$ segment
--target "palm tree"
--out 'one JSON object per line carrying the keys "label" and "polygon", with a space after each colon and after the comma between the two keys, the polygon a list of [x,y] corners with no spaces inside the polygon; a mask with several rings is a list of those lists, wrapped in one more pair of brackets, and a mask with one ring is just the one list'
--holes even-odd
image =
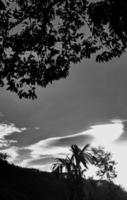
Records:
{"label": "palm tree", "polygon": [[73,175],[75,178],[76,179],[83,176],[83,172],[87,170],[88,168],[88,164],[93,162],[91,153],[87,151],[89,144],[86,144],[81,150],[77,145],[73,145],[71,146],[71,150],[72,154],[71,157],[67,156],[65,157],[67,158],[56,158],[54,163],[52,169],[53,172],[57,172],[60,175],[64,174],[68,174],[68,177],[70,177],[70,175]]}
{"label": "palm tree", "polygon": [[83,172],[87,170],[88,168],[88,164],[90,163],[92,164],[93,162],[91,153],[88,151],[87,150],[89,146],[89,144],[85,145],[81,150],[77,145],[72,145],[71,148],[72,154],[71,161],[73,164],[74,167],[75,165],[75,174],[76,178],[82,178],[83,174]]}
{"label": "palm tree", "polygon": [[68,179],[72,177],[72,170],[73,172],[72,167],[71,159],[67,156],[66,158],[57,158],[55,159],[55,163],[54,163],[52,168],[52,172],[58,176],[59,177],[66,177]]}
{"label": "palm tree", "polygon": [[87,143],[81,150],[77,145],[73,145],[71,146],[71,150],[72,154],[70,158],[68,155],[65,159],[63,158],[56,158],[55,162],[52,169],[53,173],[54,173],[59,177],[66,177],[69,182],[69,184],[71,188],[72,193],[71,196],[71,200],[75,199],[82,200],[83,196],[83,184],[84,186],[83,179],[84,171],[86,171],[89,163],[92,163],[92,157],[91,153],[87,151],[87,150],[89,146]]}
{"label": "palm tree", "polygon": [[88,150],[89,144],[85,145],[81,150],[77,145],[72,145],[71,148],[72,153],[71,162],[72,162],[74,167],[75,181],[76,198],[76,199],[81,200],[83,199],[84,193],[83,189],[84,185],[84,178],[83,180],[84,172],[85,171],[88,169],[88,164],[90,163],[92,164],[93,162],[91,153]]}

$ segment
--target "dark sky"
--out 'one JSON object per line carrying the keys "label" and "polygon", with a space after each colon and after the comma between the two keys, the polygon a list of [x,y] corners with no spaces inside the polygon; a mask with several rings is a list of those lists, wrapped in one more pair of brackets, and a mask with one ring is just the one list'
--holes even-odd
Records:
{"label": "dark sky", "polygon": [[38,100],[33,101],[25,100],[19,100],[16,96],[11,93],[2,90],[0,95],[1,99],[0,109],[2,114],[1,121],[6,120],[10,122],[14,123],[19,127],[38,127],[42,130],[38,131],[43,133],[41,137],[46,138],[54,136],[66,135],[74,133],[85,130],[87,128],[92,124],[104,122],[114,118],[126,118],[127,112],[127,89],[126,91],[127,77],[126,56],[122,56],[120,60],[118,59],[104,64],[100,64],[90,61],[86,61],[81,64],[77,66],[72,66],[69,77],[63,80],[57,81],[50,85],[45,89],[38,89]]}

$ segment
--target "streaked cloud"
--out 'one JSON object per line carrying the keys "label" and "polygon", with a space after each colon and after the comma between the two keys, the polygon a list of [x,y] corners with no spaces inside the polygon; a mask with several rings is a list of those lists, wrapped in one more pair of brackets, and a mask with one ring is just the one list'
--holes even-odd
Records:
{"label": "streaked cloud", "polygon": [[[80,132],[76,134],[71,134],[67,136],[58,137],[54,137],[42,140],[30,145],[22,147],[15,146],[15,144],[13,143],[2,151],[8,153],[12,156],[9,159],[9,161],[24,167],[35,168],[46,171],[50,171],[52,166],[52,164],[56,157],[65,157],[65,156],[70,154],[70,148],[69,148],[71,144],[77,144],[80,146],[82,146],[88,143],[90,143],[92,147],[93,146],[103,145],[106,149],[112,153],[115,160],[119,162],[117,169],[119,173],[118,177],[117,182],[121,184],[126,184],[122,182],[124,178],[123,170],[125,173],[125,167],[127,167],[125,163],[125,158],[121,158],[124,151],[127,151],[127,148],[125,144],[124,148],[115,142],[117,140],[121,137],[124,132],[125,126],[126,121],[124,120],[114,119],[116,120],[112,120],[108,123],[103,124],[93,125],[87,130]],[[13,124],[8,125],[4,123],[3,128],[0,129],[5,131],[4,132],[2,139],[5,137],[6,139],[6,135],[10,134],[14,131],[21,132],[25,130],[25,128],[19,129]],[[94,175],[94,171],[93,169],[93,173]],[[35,129],[36,131],[36,126]]]}
{"label": "streaked cloud", "polygon": [[41,169],[46,165],[51,165],[52,161],[57,157],[64,157],[68,154],[70,153],[69,148],[72,144],[76,144],[80,146],[83,146],[89,143],[89,144],[94,145],[101,145],[105,146],[108,145],[108,147],[118,138],[122,135],[124,128],[124,126],[122,120],[113,120],[109,123],[91,126],[88,130],[75,134],[71,134],[67,136],[59,137],[54,137],[42,140],[39,141],[34,144],[26,146],[27,147],[19,147],[17,151],[19,155],[17,160],[19,161],[22,166],[29,167],[33,167],[38,166],[40,170]]}
{"label": "streaked cloud", "polygon": [[68,148],[73,144],[77,144],[81,146],[91,142],[94,138],[93,136],[89,136],[86,132],[81,132],[83,133],[79,133],[67,136],[59,137],[47,138],[49,139],[42,140],[34,144],[28,146],[23,148],[26,149],[31,150],[31,154],[33,158],[38,159],[36,158],[41,159],[39,158],[43,155],[47,156],[52,155],[52,157],[58,157],[64,155],[64,156],[69,152]]}
{"label": "streaked cloud", "polygon": [[82,132],[77,134],[76,134],[63,137],[61,137],[54,141],[52,141],[52,145],[57,146],[64,146],[62,147],[67,146],[71,146],[72,144],[76,144],[82,146],[88,143],[90,143],[94,140],[94,136],[88,134],[84,132]]}
{"label": "streaked cloud", "polygon": [[[51,169],[51,164],[56,157],[64,157],[68,154],[70,153],[69,148],[72,144],[77,144],[81,146],[91,142],[94,138],[94,137],[89,135],[84,132],[81,133],[73,134],[68,135],[70,136],[56,137],[50,138],[42,140],[31,145],[26,146],[24,147],[20,147],[14,144],[11,145],[13,146],[3,151],[9,153],[10,153],[10,149],[11,149],[12,154],[11,155],[11,162],[12,160],[15,164],[20,165],[24,167],[32,167],[41,169],[41,170],[46,168],[44,167],[48,165],[48,166],[47,170]],[[33,129],[37,130],[40,128],[38,127]]]}
{"label": "streaked cloud", "polygon": [[29,165],[33,166],[34,165],[41,165],[42,167],[42,164],[46,164],[46,166],[49,162],[51,164],[53,162],[54,158],[53,159],[52,155],[47,155],[49,156],[45,155],[47,156],[43,156],[38,159],[36,159],[29,161]]}

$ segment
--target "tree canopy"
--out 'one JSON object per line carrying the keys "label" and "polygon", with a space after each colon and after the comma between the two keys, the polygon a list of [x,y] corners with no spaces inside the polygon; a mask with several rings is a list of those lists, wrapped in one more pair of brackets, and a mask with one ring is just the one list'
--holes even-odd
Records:
{"label": "tree canopy", "polygon": [[91,0],[32,0],[7,0],[9,1],[1,0],[0,3],[0,85],[1,87],[5,86],[7,90],[14,92],[21,98],[36,98],[36,86],[46,87],[50,83],[61,78],[66,78],[69,73],[70,64],[79,62],[84,58],[90,58],[92,54],[95,54],[96,61],[101,62],[107,61],[122,54],[126,50],[127,42],[127,4],[126,0],[109,0],[92,2]]}
{"label": "tree canopy", "polygon": [[106,151],[103,147],[96,147],[95,149],[95,147],[91,149],[93,155],[94,165],[98,168],[96,172],[96,174],[101,180],[105,180],[107,179],[109,181],[113,181],[113,179],[117,177],[116,168],[116,164],[117,164],[114,159],[113,161],[112,155],[111,153]]}
{"label": "tree canopy", "polygon": [[[95,174],[100,177],[99,178],[99,182],[101,185],[102,181],[103,181],[107,179],[108,182],[113,183],[113,179],[117,177],[116,171],[115,167],[116,163],[112,158],[112,157],[111,153],[106,151],[103,147],[94,147],[88,150],[89,144],[86,145],[82,148],[80,148],[75,144],[71,146],[71,155],[67,155],[65,158],[56,158],[54,164],[53,162],[52,172],[56,177],[60,179],[63,178],[68,181],[69,187],[71,192],[70,199],[78,199],[83,200],[81,199],[87,198],[85,192],[84,194],[85,183],[87,179],[86,178],[85,173],[90,166],[87,165],[91,164],[97,166],[97,170],[95,170]],[[91,192],[92,194],[93,190],[91,187]],[[115,195],[111,194],[108,195],[114,196]],[[110,190],[112,194],[113,190]],[[92,198],[93,197],[89,198],[92,199]]]}
{"label": "tree canopy", "polygon": [[71,156],[67,156],[66,158],[56,158],[52,169],[53,173],[57,175],[58,177],[62,175],[62,176],[65,175],[66,177],[66,178],[75,180],[76,179],[82,179],[84,177],[84,173],[88,168],[88,164],[92,163],[92,156],[90,152],[88,150],[89,144],[85,145],[82,149],[80,148],[75,144],[73,145],[72,145],[70,149],[71,153]]}

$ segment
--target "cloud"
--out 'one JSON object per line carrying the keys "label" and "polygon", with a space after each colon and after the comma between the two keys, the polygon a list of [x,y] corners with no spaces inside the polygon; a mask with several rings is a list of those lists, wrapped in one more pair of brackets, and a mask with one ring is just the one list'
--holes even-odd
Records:
{"label": "cloud", "polygon": [[[33,144],[22,147],[16,146],[14,146],[6,148],[6,152],[9,153],[11,152],[11,161],[12,161],[16,164],[24,167],[28,167],[37,168],[43,170],[45,169],[46,171],[50,169],[55,158],[58,157],[65,157],[70,154],[70,147],[72,144],[76,144],[81,147],[89,143],[91,146],[96,145],[94,146],[102,145],[106,146],[106,144],[108,148],[110,148],[116,139],[120,137],[122,134],[124,130],[124,122],[121,120],[113,120],[108,123],[98,125],[94,125],[89,128],[89,129],[82,132],[80,132],[76,134],[71,134],[67,136],[58,137],[54,137],[46,139],[41,140]],[[12,129],[8,129],[7,128],[6,133],[11,135],[11,130],[15,131],[21,132],[22,131],[26,129],[20,129],[16,128],[13,124]]]}
{"label": "cloud", "polygon": [[[14,155],[14,163],[20,165],[24,167],[32,167],[42,169],[46,167],[48,164],[48,168],[47,169],[51,168],[51,165],[56,157],[64,157],[68,154],[70,154],[69,147],[73,144],[84,145],[91,142],[93,140],[93,136],[86,135],[84,131],[83,133],[80,133],[67,136],[59,137],[55,137],[42,140],[34,144],[26,146],[27,147],[21,147],[15,146],[17,147],[12,147],[13,151],[15,151],[17,156],[15,157]],[[8,153],[8,148],[7,151]]]}
{"label": "cloud", "polygon": [[9,135],[13,133],[14,132],[19,132],[19,133],[27,129],[25,128],[18,128],[14,125],[16,124],[11,123],[9,124],[1,123],[0,126],[0,138],[2,138],[6,136],[7,135]]}
{"label": "cloud", "polygon": [[119,138],[122,133],[123,133],[124,127],[122,120],[113,120],[109,123],[91,126],[88,130],[79,133],[61,137],[54,137],[42,140],[34,144],[24,147],[24,150],[29,150],[29,157],[25,159],[22,164],[27,167],[39,166],[39,168],[53,162],[51,162],[54,158],[59,157],[64,157],[69,154],[70,154],[69,148],[72,144],[76,144],[81,147],[89,143],[89,144],[96,145],[104,145],[104,146],[112,144],[117,138]]}
{"label": "cloud", "polygon": [[98,125],[96,125],[92,126],[90,132],[89,130],[89,134],[95,137],[95,139],[94,143],[97,145],[101,145],[105,146],[109,145],[113,143],[123,134],[124,130],[124,124],[122,120],[115,119],[117,120],[111,120],[111,122],[109,123]]}
{"label": "cloud", "polygon": [[14,123],[7,123],[9,124],[5,123],[1,123],[0,126],[0,148],[3,148],[8,147],[11,143],[15,143],[18,141],[14,140],[10,139],[11,140],[6,139],[6,136],[10,135],[15,132],[18,133],[20,133],[26,130],[26,128],[17,128]]}
{"label": "cloud", "polygon": [[122,120],[123,126],[124,126],[123,131],[123,132],[120,136],[120,138],[119,136],[115,142],[118,143],[123,143],[121,144],[126,143],[127,143],[127,120]]}
{"label": "cloud", "polygon": [[76,135],[62,137],[59,139],[55,141],[52,141],[52,145],[59,146],[71,146],[72,144],[76,144],[82,146],[88,143],[89,143],[93,142],[91,141],[94,140],[94,136],[92,136],[88,134],[82,133],[78,133],[80,134],[74,134]]}
{"label": "cloud", "polygon": [[16,160],[18,156],[19,156],[17,147],[10,147],[8,148],[7,148],[3,150],[0,151],[2,153],[7,153],[9,157],[8,156],[8,161],[14,163],[15,163]]}
{"label": "cloud", "polygon": [[31,159],[29,162],[29,166],[39,165],[43,166],[41,165],[45,165],[53,163],[54,159],[52,156],[53,155],[45,155],[47,156],[43,156],[38,159]]}
{"label": "cloud", "polygon": [[60,156],[62,152],[64,154],[68,153],[68,151],[67,149],[73,144],[77,144],[77,143],[81,146],[91,142],[92,141],[94,137],[92,136],[87,135],[86,132],[76,134],[67,136],[59,137],[47,138],[49,139],[42,140],[34,144],[30,145],[24,148],[26,149],[31,150],[31,154],[33,157],[37,157],[41,156],[45,154],[45,155],[49,155],[49,154],[53,156],[55,155],[55,156],[60,154]]}
{"label": "cloud", "polygon": [[[118,120],[112,120],[108,123],[95,125],[92,126],[87,130],[79,133],[61,137],[54,137],[42,140],[31,145],[29,145],[25,147],[11,146],[2,151],[7,153],[11,155],[11,156],[8,161],[15,163],[15,164],[23,167],[34,168],[39,169],[43,171],[51,171],[52,165],[56,157],[64,157],[69,154],[70,154],[69,148],[71,144],[77,144],[80,146],[82,146],[90,142],[91,146],[103,145],[109,152],[110,150],[112,154],[113,152],[113,157],[118,163],[118,165],[116,169],[118,170],[118,177],[117,182],[125,185],[125,182],[124,173],[127,166],[124,158],[121,156],[127,149],[126,145],[124,145],[116,144],[115,141],[119,140],[119,138],[123,136],[126,128],[126,121],[124,120],[120,120],[116,119]],[[3,129],[0,130],[4,130],[5,135],[4,133],[0,138],[0,140],[4,138],[8,134],[12,134],[13,131],[21,132],[25,129],[19,129],[13,124],[10,125],[4,124]],[[93,173],[94,175],[94,170]]]}

